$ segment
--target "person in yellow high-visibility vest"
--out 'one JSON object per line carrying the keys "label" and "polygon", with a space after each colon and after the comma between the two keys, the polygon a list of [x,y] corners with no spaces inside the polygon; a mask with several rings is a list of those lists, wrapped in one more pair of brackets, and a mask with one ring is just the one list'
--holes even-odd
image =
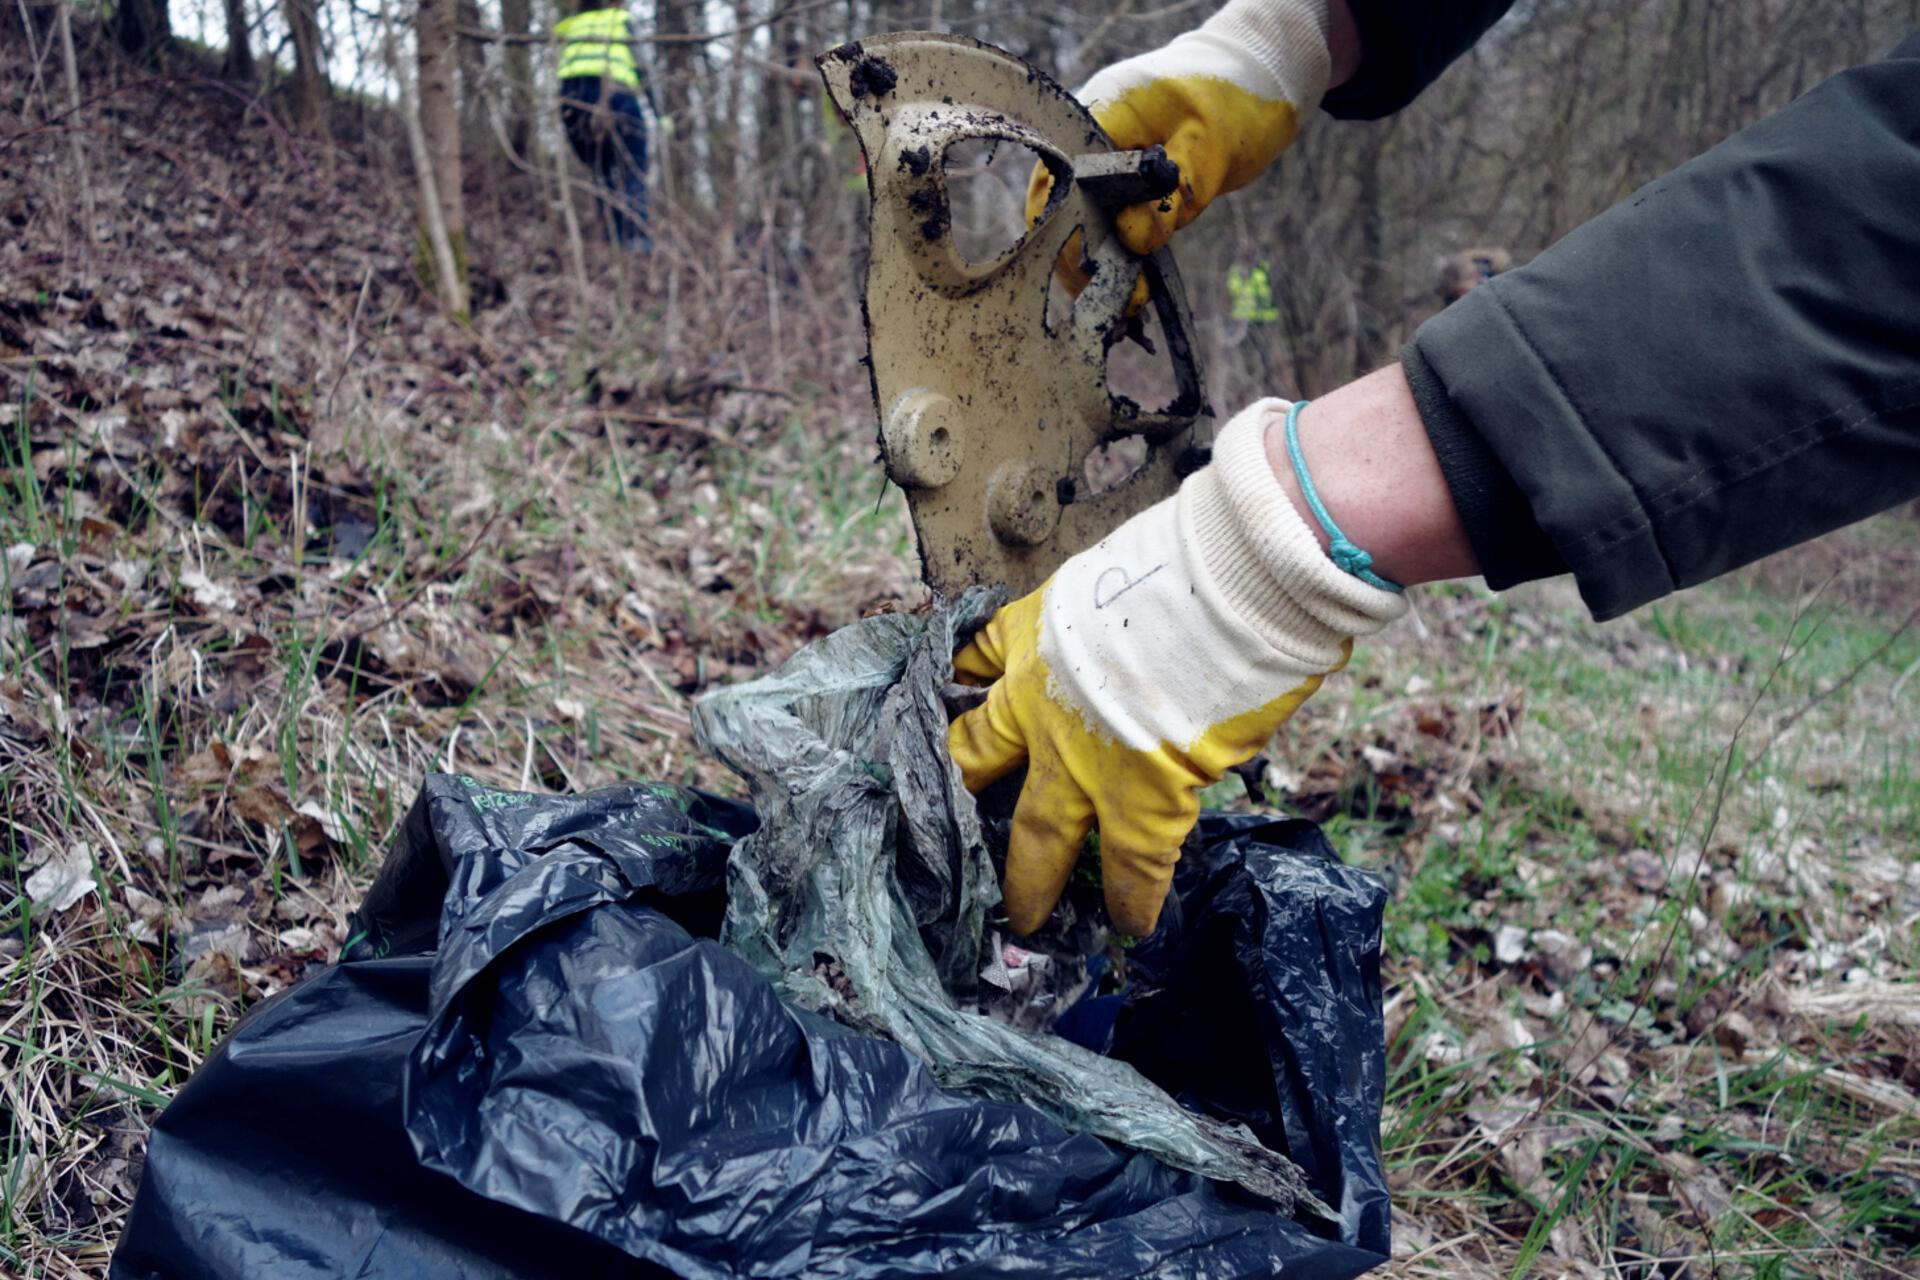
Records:
{"label": "person in yellow high-visibility vest", "polygon": [[560,44],[559,65],[563,122],[572,150],[595,173],[605,193],[599,201],[612,238],[619,244],[645,252],[651,247],[648,227],[646,122],[641,99],[649,95],[635,52],[626,9],[587,7],[560,21],[553,30]]}
{"label": "person in yellow high-visibility vest", "polygon": [[1249,270],[1236,265],[1230,268],[1227,281],[1233,319],[1252,324],[1271,324],[1277,322],[1279,314],[1273,300],[1269,268],[1267,262],[1257,262]]}

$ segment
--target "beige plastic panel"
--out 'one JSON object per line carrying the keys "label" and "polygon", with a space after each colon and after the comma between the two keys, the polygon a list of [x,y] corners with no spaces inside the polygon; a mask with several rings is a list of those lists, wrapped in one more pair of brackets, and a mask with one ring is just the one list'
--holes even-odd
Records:
{"label": "beige plastic panel", "polygon": [[[1159,152],[1117,154],[1084,108],[1045,76],[1007,53],[962,37],[908,32],[836,48],[818,61],[830,93],[852,124],[868,159],[871,246],[865,301],[872,379],[888,473],[908,496],[928,584],[948,595],[976,583],[1005,585],[1018,595],[1038,586],[1060,562],[1176,488],[1179,476],[1203,459],[1194,431],[1207,412],[1185,299],[1170,253],[1134,256],[1114,237],[1110,209],[1166,186],[1173,171]],[[956,141],[994,137],[1033,148],[1056,175],[1052,200],[1041,221],[995,262],[970,264],[953,243],[943,155]],[[1180,390],[1175,404],[1149,411],[1108,393],[1106,350],[1125,328],[1125,304],[1144,269]],[[1060,249],[1078,227],[1094,274],[1057,333],[1047,328],[1048,282]],[[1150,441],[1147,463],[1119,487],[1089,497],[1083,460],[1098,444],[1138,434]]]}

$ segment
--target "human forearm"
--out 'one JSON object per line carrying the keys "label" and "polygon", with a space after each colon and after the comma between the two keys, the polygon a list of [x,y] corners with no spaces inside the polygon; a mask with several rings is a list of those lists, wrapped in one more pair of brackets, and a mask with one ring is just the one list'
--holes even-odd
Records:
{"label": "human forearm", "polygon": [[1594,615],[1603,620],[1920,493],[1920,220],[1914,175],[1920,165],[1920,34],[1881,61],[1844,72],[1570,234],[1523,268],[1497,276],[1421,327],[1404,355],[1443,463],[1485,576],[1496,590],[1546,573],[1571,572]]}
{"label": "human forearm", "polygon": [[[1312,402],[1299,413],[1296,430],[1309,475],[1331,518],[1348,539],[1372,555],[1374,572],[1402,586],[1477,574],[1478,570],[1472,547],[1400,365],[1393,364]],[[1330,542],[1305,500],[1286,441],[1282,418],[1275,414],[1266,431],[1266,457],[1282,487],[1325,548]]]}

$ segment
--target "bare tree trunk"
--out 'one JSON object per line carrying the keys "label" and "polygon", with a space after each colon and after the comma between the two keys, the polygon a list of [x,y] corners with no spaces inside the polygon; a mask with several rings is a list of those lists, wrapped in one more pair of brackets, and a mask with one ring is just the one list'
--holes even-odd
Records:
{"label": "bare tree trunk", "polygon": [[[93,279],[93,257],[96,229],[96,214],[92,183],[82,139],[83,129],[68,130],[77,188],[81,196],[82,236],[82,278],[90,287]],[[82,106],[76,55],[72,36],[71,23],[72,0],[67,0],[59,7],[58,24],[63,66],[67,83],[71,111],[77,116]]]}
{"label": "bare tree trunk", "polygon": [[[486,48],[480,40],[461,37],[456,34],[456,50],[459,73],[458,98],[466,143],[476,157],[484,154],[482,147],[486,135],[484,90],[486,71]],[[478,0],[456,0],[456,27],[478,31],[484,26]]]}
{"label": "bare tree trunk", "polygon": [[575,287],[573,291],[574,317],[577,331],[583,332],[587,321],[587,307],[591,292],[585,259],[584,240],[574,202],[568,148],[560,146],[553,155],[553,166],[566,236],[569,262],[573,272]]}
{"label": "bare tree trunk", "polygon": [[[389,70],[399,88],[401,113],[417,182],[423,234],[416,267],[423,278],[430,276],[448,311],[463,322],[470,314],[464,267],[464,228],[459,219],[457,199],[451,212],[442,199],[441,179],[435,168],[436,154],[423,123],[426,64],[429,58],[429,31],[437,31],[439,55],[432,60],[443,100],[438,109],[444,114],[452,109],[442,140],[450,138],[454,150],[451,158],[456,171],[459,163],[457,104],[452,103],[452,0],[424,0],[419,18],[420,84],[416,84],[415,69],[400,55],[387,4],[383,0],[381,11],[384,49]],[[431,21],[428,12],[436,7],[445,11]],[[461,227],[456,241],[454,227]]]}
{"label": "bare tree trunk", "polygon": [[221,73],[228,79],[251,85],[256,79],[256,68],[250,44],[249,20],[245,0],[225,0],[225,8],[228,43]]}
{"label": "bare tree trunk", "polygon": [[[514,155],[527,160],[531,140],[534,109],[530,48],[527,44],[509,40],[502,50],[503,72],[507,87],[508,139]],[[503,32],[510,37],[527,35],[531,29],[531,0],[500,0]]]}
{"label": "bare tree trunk", "polygon": [[691,92],[696,46],[689,41],[671,39],[692,34],[700,25],[697,0],[656,0],[656,33],[666,40],[658,47],[663,74],[655,88],[664,127],[660,130],[661,176],[667,206],[676,209],[686,194],[681,164],[669,162],[668,151],[677,151],[692,140]]}
{"label": "bare tree trunk", "polygon": [[168,0],[121,0],[114,12],[113,26],[116,39],[124,51],[142,61],[149,62],[155,61],[171,49],[172,40]]}
{"label": "bare tree trunk", "polygon": [[712,161],[709,167],[715,184],[715,200],[718,222],[731,236],[738,226],[740,167],[743,158],[745,97],[746,57],[754,14],[751,0],[733,0],[732,15],[736,30],[732,38],[724,91],[724,104],[710,137]]}
{"label": "bare tree trunk", "polygon": [[329,87],[324,64],[323,40],[318,17],[317,0],[289,0],[285,10],[295,54],[294,87],[294,117],[303,130],[316,131],[323,123]]}
{"label": "bare tree trunk", "polygon": [[[467,315],[466,255],[460,115],[456,83],[456,17],[459,0],[422,0],[418,21],[418,128],[421,152],[415,163],[423,168],[422,212],[434,245],[440,293],[456,316]],[[431,235],[435,222],[444,229],[439,237]],[[436,242],[444,236],[446,252]]]}
{"label": "bare tree trunk", "polygon": [[[837,174],[832,171],[834,157],[830,136],[821,117],[822,110],[830,110],[820,92],[804,80],[789,89],[790,110],[796,130],[792,155],[799,182],[795,195],[798,228],[803,245],[825,244],[826,229],[842,197]],[[823,43],[817,34],[821,15],[803,12],[795,14],[796,55],[791,65],[795,71],[812,72],[812,55]]]}

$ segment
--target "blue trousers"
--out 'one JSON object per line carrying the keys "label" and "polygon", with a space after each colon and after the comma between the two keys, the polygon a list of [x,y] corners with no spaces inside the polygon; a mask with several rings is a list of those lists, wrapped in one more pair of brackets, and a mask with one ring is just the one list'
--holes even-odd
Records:
{"label": "blue trousers", "polygon": [[[561,84],[563,126],[573,151],[595,174],[604,195],[597,202],[617,244],[645,251],[650,248],[646,175],[647,159],[646,125],[639,99],[635,93],[594,76],[564,79]],[[599,109],[603,89],[608,90],[603,111]]]}

